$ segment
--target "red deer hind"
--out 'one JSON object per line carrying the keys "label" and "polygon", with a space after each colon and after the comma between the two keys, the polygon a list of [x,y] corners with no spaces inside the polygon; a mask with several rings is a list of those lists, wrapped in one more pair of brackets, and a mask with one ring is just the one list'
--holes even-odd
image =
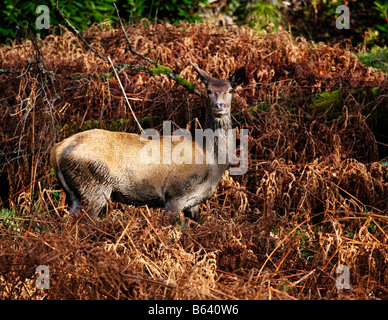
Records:
{"label": "red deer hind", "polygon": [[[217,140],[215,141],[214,156],[214,163],[195,164],[194,162],[180,164],[170,163],[166,164],[142,163],[140,156],[142,150],[150,141],[142,141],[139,134],[114,132],[98,129],[78,133],[56,144],[51,151],[51,163],[55,171],[60,183],[66,194],[66,200],[73,214],[79,215],[81,202],[85,201],[88,205],[87,213],[93,220],[97,217],[109,199],[115,200],[126,204],[141,205],[147,205],[151,207],[163,207],[165,211],[175,215],[183,212],[188,217],[194,220],[198,220],[199,205],[205,201],[213,194],[221,179],[223,172],[230,166],[229,159],[221,163],[217,163]],[[213,130],[220,129],[224,139],[231,126],[231,106],[233,89],[245,80],[245,68],[239,69],[227,80],[213,78],[197,66],[192,64],[202,82],[206,85],[208,94],[206,118],[206,128]],[[193,140],[187,147],[199,152],[205,157],[205,148]],[[177,143],[172,141],[172,146]]]}

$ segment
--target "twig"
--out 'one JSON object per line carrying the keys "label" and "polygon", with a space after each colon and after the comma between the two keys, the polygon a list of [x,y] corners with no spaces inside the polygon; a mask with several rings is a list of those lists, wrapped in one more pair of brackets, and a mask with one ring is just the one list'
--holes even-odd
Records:
{"label": "twig", "polygon": [[112,66],[114,72],[119,84],[122,91],[127,104],[128,105],[133,116],[141,132],[144,133],[144,131],[142,127],[138,121],[136,116],[130,104],[125,91],[119,78],[114,65],[110,57],[108,57],[108,60]]}
{"label": "twig", "polygon": [[313,270],[309,272],[309,273],[305,275],[301,278],[295,282],[291,283],[295,286],[306,279],[316,271],[318,269],[313,269]]}

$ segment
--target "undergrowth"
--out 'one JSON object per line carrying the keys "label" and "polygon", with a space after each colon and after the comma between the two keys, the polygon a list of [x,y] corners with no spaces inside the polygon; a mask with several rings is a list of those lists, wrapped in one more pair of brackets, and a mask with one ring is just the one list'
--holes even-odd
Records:
{"label": "undergrowth", "polygon": [[[190,59],[215,77],[225,78],[244,65],[248,71],[246,82],[236,90],[232,111],[235,126],[249,128],[249,171],[243,176],[230,176],[226,172],[217,191],[201,208],[200,224],[188,221],[182,226],[161,226],[162,210],[110,203],[104,216],[94,223],[84,224],[69,218],[64,195],[48,162],[49,151],[53,144],[77,132],[97,127],[116,131],[137,132],[137,127],[126,104],[116,78],[102,76],[110,73],[110,66],[82,46],[73,34],[63,28],[61,36],[52,35],[39,42],[39,49],[30,41],[0,47],[0,131],[1,141],[0,166],[1,178],[9,188],[2,195],[0,218],[0,298],[5,299],[387,299],[388,227],[388,169],[382,160],[386,157],[384,132],[379,137],[377,129],[386,116],[388,77],[382,71],[363,66],[348,48],[312,43],[284,32],[275,34],[259,35],[246,28],[227,29],[199,24],[155,25],[145,24],[126,27],[134,49],[167,66],[197,86],[197,94],[189,94],[166,76],[151,76],[126,70],[119,74],[131,105],[143,126],[161,129],[162,120],[173,120],[176,126],[196,126],[195,117],[203,124],[204,102],[200,95],[204,91],[190,65]],[[85,40],[118,63],[135,64],[139,61],[126,50],[125,39],[121,32],[106,26],[96,25],[84,33]],[[35,269],[39,264],[50,267],[50,289],[37,290]],[[336,289],[336,268],[341,265],[348,266],[350,274],[351,289]]]}

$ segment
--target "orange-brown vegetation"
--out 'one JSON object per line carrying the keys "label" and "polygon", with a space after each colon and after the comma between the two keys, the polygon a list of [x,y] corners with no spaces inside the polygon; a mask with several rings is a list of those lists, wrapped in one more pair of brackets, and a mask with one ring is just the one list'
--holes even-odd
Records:
{"label": "orange-brown vegetation", "polygon": [[[0,47],[0,168],[2,183],[9,190],[3,197],[0,220],[0,298],[6,299],[350,299],[388,298],[388,168],[379,162],[386,154],[386,149],[374,129],[380,120],[378,111],[386,114],[388,98],[388,76],[380,71],[360,65],[355,55],[341,45],[314,44],[285,32],[261,35],[244,28],[228,29],[200,24],[156,25],[145,23],[125,28],[134,49],[170,68],[197,86],[197,93],[204,91],[188,61],[192,61],[215,77],[225,78],[244,65],[247,70],[247,81],[236,89],[233,111],[235,125],[249,129],[249,171],[243,176],[230,176],[226,173],[215,194],[201,209],[201,222],[165,227],[160,224],[161,210],[111,203],[105,216],[94,223],[86,224],[67,219],[64,197],[49,166],[48,155],[53,144],[76,132],[94,127],[131,132],[138,130],[115,77],[111,73],[111,66],[85,48],[75,35],[65,29],[38,42],[39,53],[31,40]],[[161,129],[162,120],[173,120],[176,125],[194,127],[203,121],[204,102],[200,94],[190,94],[165,75],[151,76],[145,73],[123,70],[119,76],[135,114],[144,127],[150,126]],[[146,63],[126,50],[126,42],[121,30],[99,24],[82,34],[92,46],[115,62],[136,65]],[[50,266],[50,289],[37,290],[35,268],[39,265]],[[351,289],[336,289],[336,271],[338,265],[349,267]]]}

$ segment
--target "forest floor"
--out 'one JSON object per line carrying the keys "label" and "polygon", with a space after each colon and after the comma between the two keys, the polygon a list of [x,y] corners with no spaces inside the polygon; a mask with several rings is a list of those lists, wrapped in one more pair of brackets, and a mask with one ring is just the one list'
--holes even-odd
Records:
{"label": "forest floor", "polygon": [[[0,229],[0,299],[388,299],[388,136],[388,76],[384,71],[362,65],[351,48],[342,43],[334,45],[310,43],[305,38],[294,38],[288,33],[258,34],[246,28],[224,28],[201,24],[159,25],[144,23],[125,27],[134,50],[157,61],[197,86],[196,93],[192,94],[165,75],[150,76],[146,73],[124,70],[118,74],[130,103],[142,127],[162,128],[162,120],[172,120],[175,126],[194,128],[198,122],[203,123],[205,90],[189,62],[193,62],[215,77],[226,78],[243,65],[247,70],[247,80],[236,89],[232,108],[234,127],[249,129],[249,170],[244,176],[231,176],[226,172],[216,192],[201,208],[201,218],[199,224],[188,221],[184,225],[165,226],[161,224],[162,209],[110,203],[106,214],[93,223],[87,224],[69,219],[64,194],[49,163],[49,153],[53,144],[77,132],[94,128],[131,132],[139,132],[110,64],[86,48],[75,35],[64,28],[42,40],[17,42],[0,48],[0,172],[1,176]],[[146,63],[126,50],[127,44],[122,31],[101,23],[83,33],[84,39],[105,56],[110,56],[115,63],[138,65]],[[40,265],[48,266],[50,274],[50,289],[37,290],[35,270]]]}

